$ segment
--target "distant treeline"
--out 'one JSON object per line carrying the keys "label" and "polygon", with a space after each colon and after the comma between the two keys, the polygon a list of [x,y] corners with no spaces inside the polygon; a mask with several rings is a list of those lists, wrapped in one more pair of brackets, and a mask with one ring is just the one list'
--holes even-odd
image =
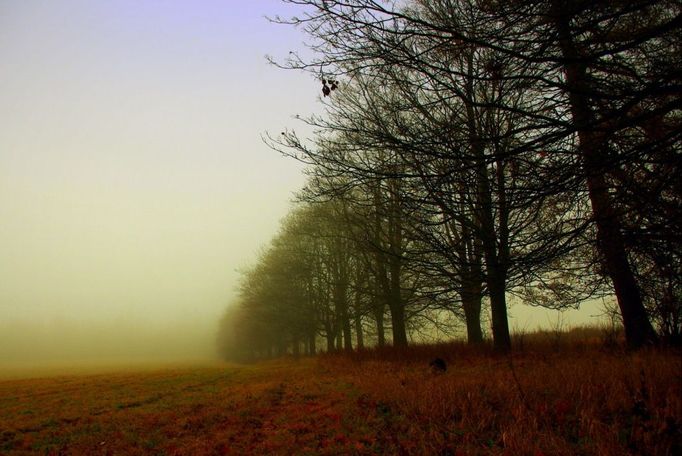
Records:
{"label": "distant treeline", "polygon": [[682,326],[682,5],[679,1],[451,0],[415,0],[403,2],[296,0],[308,8],[304,16],[274,21],[295,25],[307,32],[312,51],[302,57],[295,53],[279,66],[310,72],[321,79],[325,114],[303,120],[317,131],[313,139],[301,139],[292,130],[266,137],[271,148],[308,164],[309,182],[299,195],[300,206],[285,220],[280,232],[254,268],[244,274],[239,301],[228,309],[221,326],[220,346],[226,357],[247,358],[301,350],[315,352],[319,336],[329,350],[362,346],[371,332],[373,344],[407,345],[409,334],[450,315],[464,321],[470,343],[483,341],[482,322],[490,322],[495,350],[508,351],[511,347],[506,301],[511,294],[530,304],[555,308],[577,305],[589,297],[615,293],[628,345],[634,348],[680,337]]}

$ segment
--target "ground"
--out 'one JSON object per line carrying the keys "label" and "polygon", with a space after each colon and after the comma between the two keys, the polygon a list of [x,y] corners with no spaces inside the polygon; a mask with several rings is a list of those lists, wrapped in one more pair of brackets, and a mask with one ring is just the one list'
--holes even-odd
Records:
{"label": "ground", "polygon": [[[8,454],[166,454],[170,455],[239,454],[389,454],[432,455],[503,454],[515,455],[634,454],[671,455],[682,452],[682,357],[677,350],[654,350],[631,353],[586,346],[559,350],[527,350],[505,357],[456,345],[442,345],[406,350],[279,360],[244,365],[226,364],[213,366],[0,381],[0,455]],[[437,355],[448,361],[445,373],[433,373],[428,364]]]}

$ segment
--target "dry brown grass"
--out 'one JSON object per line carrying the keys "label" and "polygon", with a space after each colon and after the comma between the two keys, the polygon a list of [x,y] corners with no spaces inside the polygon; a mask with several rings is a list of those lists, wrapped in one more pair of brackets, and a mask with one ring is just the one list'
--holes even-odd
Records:
{"label": "dry brown grass", "polygon": [[[428,455],[502,454],[515,455],[675,455],[682,451],[682,357],[678,350],[652,350],[633,353],[602,349],[600,343],[566,341],[561,347],[542,337],[526,341],[525,350],[510,357],[493,355],[484,348],[474,349],[458,344],[413,347],[405,350],[377,350],[347,355],[331,355],[299,360],[287,359],[247,366],[169,369],[149,372],[0,381],[0,454],[393,454]],[[448,370],[443,374],[433,374],[427,364],[436,355],[448,360]]]}
{"label": "dry brown grass", "polygon": [[[634,353],[604,351],[584,343],[558,349],[544,339],[541,344],[511,356],[499,356],[462,347],[444,345],[405,350],[402,362],[386,361],[371,353],[346,357],[326,357],[323,362],[332,370],[346,373],[353,385],[382,410],[387,419],[382,433],[388,452],[414,454],[454,454],[565,455],[588,454],[613,455],[633,454],[672,455],[682,452],[682,359],[679,352],[654,350]],[[433,375],[426,364],[432,355],[448,359],[449,369],[444,375]],[[389,358],[396,359],[400,352],[393,352]]]}

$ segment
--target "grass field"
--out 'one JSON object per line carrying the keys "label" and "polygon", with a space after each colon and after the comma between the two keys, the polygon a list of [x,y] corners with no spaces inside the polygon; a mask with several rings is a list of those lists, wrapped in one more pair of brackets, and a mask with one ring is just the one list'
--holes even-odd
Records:
{"label": "grass field", "polygon": [[[390,454],[441,455],[492,454],[524,455],[629,454],[666,455],[682,454],[682,356],[676,351],[613,352],[583,345],[557,350],[528,348],[510,358],[473,351],[461,345],[418,347],[401,352],[373,351],[350,356],[326,355],[316,358],[279,360],[243,366],[224,365],[9,380],[0,381],[0,454],[175,454],[192,455],[215,454]],[[443,356],[449,363],[445,374],[433,374],[427,365],[432,356]]]}

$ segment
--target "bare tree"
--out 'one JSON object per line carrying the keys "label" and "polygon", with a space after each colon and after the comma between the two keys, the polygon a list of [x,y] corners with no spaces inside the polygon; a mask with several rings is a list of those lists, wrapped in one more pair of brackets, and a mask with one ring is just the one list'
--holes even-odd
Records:
{"label": "bare tree", "polygon": [[[662,0],[580,2],[556,0],[517,0],[512,2],[460,0],[417,1],[400,3],[365,0],[334,2],[311,0],[293,0],[309,7],[308,14],[288,22],[304,27],[312,39],[316,57],[307,61],[294,54],[284,66],[358,80],[363,77],[372,79],[372,87],[389,86],[400,93],[437,94],[440,99],[458,100],[449,104],[453,122],[431,122],[447,132],[463,135],[468,148],[459,167],[473,171],[475,194],[477,231],[483,250],[487,285],[493,308],[493,327],[499,339],[499,348],[508,348],[503,308],[510,254],[507,240],[519,237],[504,225],[514,204],[527,210],[553,195],[577,195],[562,198],[558,201],[582,203],[580,195],[588,196],[593,217],[572,228],[576,236],[592,222],[596,225],[596,244],[618,299],[629,345],[636,347],[656,340],[632,263],[632,244],[627,241],[628,223],[633,214],[658,219],[657,232],[670,237],[679,214],[679,190],[671,179],[661,179],[665,197],[646,199],[671,208],[664,212],[628,203],[625,190],[616,182],[627,182],[636,188],[642,188],[629,166],[664,159],[670,176],[680,168],[674,157],[679,153],[680,28],[682,21],[679,2]],[[426,158],[437,157],[427,137],[397,134],[381,147]],[[521,178],[523,199],[512,204],[505,199],[515,167],[537,168],[537,179]],[[628,139],[632,131],[648,129],[653,120],[667,127],[655,134],[646,133],[645,138]],[[428,118],[434,105],[411,103],[410,108],[422,107],[420,120]],[[398,108],[392,116],[382,119],[382,127],[404,118]],[[565,213],[581,216],[580,210],[563,208]],[[358,166],[352,166],[348,175],[359,174]],[[513,127],[500,128],[507,117]],[[335,166],[335,172],[344,172],[344,166]],[[361,150],[367,141],[355,145]],[[533,160],[537,154],[547,160]],[[672,245],[679,252],[679,241]]]}

